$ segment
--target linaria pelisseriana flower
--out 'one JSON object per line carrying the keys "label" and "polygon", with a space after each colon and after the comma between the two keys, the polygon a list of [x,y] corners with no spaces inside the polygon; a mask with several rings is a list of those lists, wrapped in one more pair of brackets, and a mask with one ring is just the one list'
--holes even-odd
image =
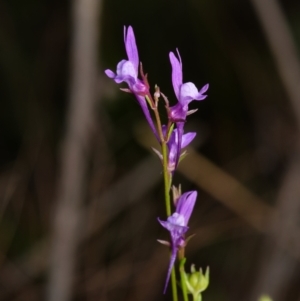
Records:
{"label": "linaria pelisseriana flower", "polygon": [[159,218],[158,220],[163,227],[167,229],[170,233],[171,239],[171,256],[167,276],[164,289],[164,293],[165,293],[169,281],[172,268],[175,262],[177,253],[179,249],[185,246],[185,233],[189,230],[188,223],[195,204],[197,196],[197,191],[191,191],[185,193],[180,196],[176,203],[176,211],[172,215],[168,217],[167,221],[161,221]]}
{"label": "linaria pelisseriana flower", "polygon": [[129,89],[135,96],[138,102],[142,109],[148,123],[150,127],[157,139],[158,139],[158,135],[152,119],[145,99],[145,95],[149,94],[149,89],[148,84],[144,82],[138,78],[139,58],[138,51],[134,34],[133,30],[130,25],[127,30],[124,25],[124,41],[128,60],[122,60],[117,64],[117,68],[116,73],[109,69],[105,69],[105,74],[110,78],[114,79],[115,82],[118,83],[127,82]]}
{"label": "linaria pelisseriana flower", "polygon": [[208,84],[204,85],[199,92],[195,85],[191,82],[183,83],[182,74],[182,63],[180,55],[178,49],[177,52],[179,59],[177,59],[174,53],[170,52],[169,56],[172,67],[172,82],[175,94],[177,98],[178,102],[175,106],[170,107],[170,114],[169,118],[174,122],[180,122],[180,121],[184,122],[188,113],[188,106],[191,101],[196,100],[200,101],[208,97],[204,93],[208,90],[209,86]]}
{"label": "linaria pelisseriana flower", "polygon": [[[168,171],[173,174],[176,168],[176,162],[178,150],[181,152],[181,150],[189,145],[195,137],[196,136],[196,132],[189,132],[185,134],[182,135],[181,144],[180,148],[179,146],[178,148],[178,130],[174,129],[171,134],[167,143],[168,149]],[[162,155],[159,151],[154,148],[153,147],[154,152],[158,155],[161,160],[163,160],[163,156]],[[163,131],[165,135],[165,126],[163,126]],[[179,155],[183,155],[185,154],[181,154]]]}
{"label": "linaria pelisseriana flower", "polygon": [[171,174],[175,171],[176,167],[177,158],[181,156],[181,150],[189,145],[192,141],[195,138],[196,134],[195,132],[189,132],[185,134],[182,135],[181,144],[179,147],[178,130],[179,129],[174,129],[171,135],[167,144],[168,146],[168,169]]}
{"label": "linaria pelisseriana flower", "polygon": [[195,111],[188,112],[188,106],[191,101],[196,100],[200,101],[208,97],[204,93],[208,90],[209,86],[208,84],[204,85],[199,92],[195,85],[191,82],[183,83],[182,67],[182,63],[180,55],[177,49],[178,59],[173,52],[170,52],[169,56],[172,68],[172,82],[175,94],[179,103],[169,108],[169,118],[173,123],[175,121],[178,132],[178,147],[175,169],[178,164],[180,155],[180,149],[181,141],[183,133],[184,123],[188,114]]}

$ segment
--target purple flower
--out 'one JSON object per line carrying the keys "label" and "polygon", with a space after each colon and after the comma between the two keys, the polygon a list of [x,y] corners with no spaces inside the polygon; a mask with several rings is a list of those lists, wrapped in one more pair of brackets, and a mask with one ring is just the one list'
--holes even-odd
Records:
{"label": "purple flower", "polygon": [[183,83],[182,76],[182,63],[180,55],[177,49],[177,55],[178,53],[179,61],[176,57],[173,52],[170,52],[169,56],[172,67],[172,82],[173,86],[178,102],[174,107],[170,107],[170,117],[173,122],[185,121],[188,111],[188,105],[191,101],[196,100],[200,101],[208,96],[203,94],[208,90],[209,86],[208,84],[202,87],[200,92],[192,82]]}
{"label": "purple flower", "polygon": [[124,25],[124,41],[128,60],[122,60],[117,64],[117,68],[116,73],[109,69],[105,69],[105,74],[110,78],[114,79],[115,82],[119,84],[120,83],[125,82],[129,85],[129,90],[135,95],[138,102],[142,109],[147,121],[151,128],[151,129],[158,140],[158,135],[149,111],[145,97],[149,92],[148,85],[139,79],[138,80],[139,57],[137,47],[133,30],[130,25],[127,30]]}
{"label": "purple flower", "polygon": [[170,52],[169,56],[172,67],[172,82],[175,94],[178,100],[178,103],[170,108],[169,115],[169,119],[176,124],[178,132],[178,144],[177,157],[175,163],[175,167],[177,166],[179,161],[180,155],[180,149],[181,141],[183,133],[184,123],[188,114],[188,106],[191,101],[196,100],[200,101],[208,97],[204,93],[208,90],[209,86],[208,84],[204,85],[199,92],[195,85],[191,82],[183,83],[182,76],[182,63],[180,55],[178,49],[177,52],[179,59],[177,59],[174,53]]}
{"label": "purple flower", "polygon": [[180,248],[185,246],[185,241],[184,234],[188,231],[189,227],[187,226],[196,201],[197,195],[197,191],[191,191],[185,193],[181,195],[176,204],[176,211],[172,215],[168,217],[167,221],[162,221],[158,219],[161,225],[169,231],[171,236],[171,247],[172,251],[166,280],[164,290],[165,294],[170,277],[172,268],[175,262],[177,253]]}
{"label": "purple flower", "polygon": [[[181,150],[189,145],[192,141],[195,138],[196,134],[195,132],[189,132],[185,134],[182,135],[181,144],[179,148],[178,134],[178,130],[174,129],[171,134],[168,143],[167,141],[168,151],[168,171],[173,174],[176,168],[177,167],[176,162],[178,155],[178,149],[179,151],[179,158],[181,154]],[[154,152],[158,155],[161,160],[163,160],[163,156],[162,155],[159,151],[154,148],[153,147]],[[166,126],[163,125],[163,134],[166,135]]]}
{"label": "purple flower", "polygon": [[182,135],[181,144],[180,146],[179,144],[178,129],[174,129],[171,135],[167,144],[168,146],[168,169],[170,173],[174,172],[177,166],[177,162],[178,158],[180,158],[181,149],[182,149],[188,146],[192,141],[195,138],[196,134],[195,132],[190,132]]}

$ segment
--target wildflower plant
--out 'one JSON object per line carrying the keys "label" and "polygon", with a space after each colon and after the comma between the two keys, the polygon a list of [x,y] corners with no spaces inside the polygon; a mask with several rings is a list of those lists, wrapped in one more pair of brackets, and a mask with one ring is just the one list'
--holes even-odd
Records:
{"label": "wildflower plant", "polygon": [[[166,215],[166,219],[162,219],[158,218],[158,222],[169,232],[171,241],[157,240],[170,248],[170,260],[164,287],[163,293],[165,293],[171,277],[172,292],[174,301],[178,300],[176,273],[174,267],[177,260],[179,263],[180,285],[182,292],[184,301],[188,301],[188,294],[193,295],[193,300],[198,301],[202,300],[201,294],[207,287],[209,283],[209,272],[208,267],[204,275],[201,269],[197,272],[193,264],[190,275],[186,273],[184,267],[186,261],[185,254],[185,249],[190,238],[185,236],[189,229],[188,224],[196,202],[197,196],[197,191],[192,191],[181,193],[181,187],[172,186],[172,182],[173,176],[180,162],[184,157],[186,153],[183,149],[189,145],[196,136],[195,132],[184,133],[184,127],[188,116],[198,110],[189,110],[189,104],[194,100],[199,101],[203,100],[207,97],[206,93],[209,87],[208,83],[198,90],[193,82],[183,83],[182,61],[178,50],[176,55],[172,52],[168,53],[172,69],[171,81],[178,102],[171,106],[166,96],[161,92],[159,87],[156,85],[152,96],[147,77],[139,60],[139,55],[133,30],[130,25],[128,28],[124,27],[124,40],[127,58],[120,61],[117,65],[115,73],[110,69],[105,70],[106,75],[118,84],[125,82],[128,87],[120,89],[125,92],[132,93],[141,108],[149,126],[160,145],[160,150],[153,149],[160,159],[162,164],[164,183]],[[159,100],[164,102],[168,120],[166,125],[162,124],[158,107]],[[171,204],[171,193],[173,197],[173,211]]]}

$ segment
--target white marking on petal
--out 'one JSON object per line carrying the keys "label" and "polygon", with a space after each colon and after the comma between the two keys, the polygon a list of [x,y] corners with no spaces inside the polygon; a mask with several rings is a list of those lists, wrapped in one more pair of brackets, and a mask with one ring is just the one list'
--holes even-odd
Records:
{"label": "white marking on petal", "polygon": [[185,226],[185,220],[184,216],[176,212],[174,213],[169,217],[168,217],[167,221],[173,225],[176,226]]}
{"label": "white marking on petal", "polygon": [[196,87],[193,83],[189,82],[181,85],[180,92],[180,99],[183,99],[188,97],[194,99],[194,98],[198,93],[198,91]]}

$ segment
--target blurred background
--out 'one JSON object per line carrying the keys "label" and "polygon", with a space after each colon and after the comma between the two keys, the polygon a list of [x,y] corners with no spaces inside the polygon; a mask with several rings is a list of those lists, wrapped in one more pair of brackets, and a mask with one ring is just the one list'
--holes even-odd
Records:
{"label": "blurred background", "polygon": [[233,301],[256,301],[260,294],[269,294],[275,301],[300,300],[299,278],[300,176],[299,128],[300,122],[300,67],[298,57],[300,38],[300,2],[295,0],[226,0],[176,0],[126,1],[110,0],[38,1],[0,0],[0,296],[0,300],[47,300],[51,301],[84,300],[171,300],[171,293],[162,294],[168,263],[168,249],[157,243],[156,239],[168,239],[168,233],[157,223],[157,217],[165,218],[161,165],[150,147],[155,144],[142,113],[133,96],[119,90],[119,86],[103,75],[106,68],[114,70],[119,61],[126,58],[123,36],[123,26],[133,25],[140,57],[152,88],[157,83],[172,104],[176,103],[171,81],[171,70],[168,53],[178,48],[183,61],[184,82],[191,81],[199,88],[209,82],[208,99],[190,104],[199,111],[188,118],[187,131],[197,131],[197,137],[174,178],[174,184],[182,184],[183,191],[194,190],[199,192],[195,210],[190,221],[190,234],[196,234],[187,247],[187,268],[193,263],[202,268],[211,267],[210,287],[203,294],[204,300]]}

